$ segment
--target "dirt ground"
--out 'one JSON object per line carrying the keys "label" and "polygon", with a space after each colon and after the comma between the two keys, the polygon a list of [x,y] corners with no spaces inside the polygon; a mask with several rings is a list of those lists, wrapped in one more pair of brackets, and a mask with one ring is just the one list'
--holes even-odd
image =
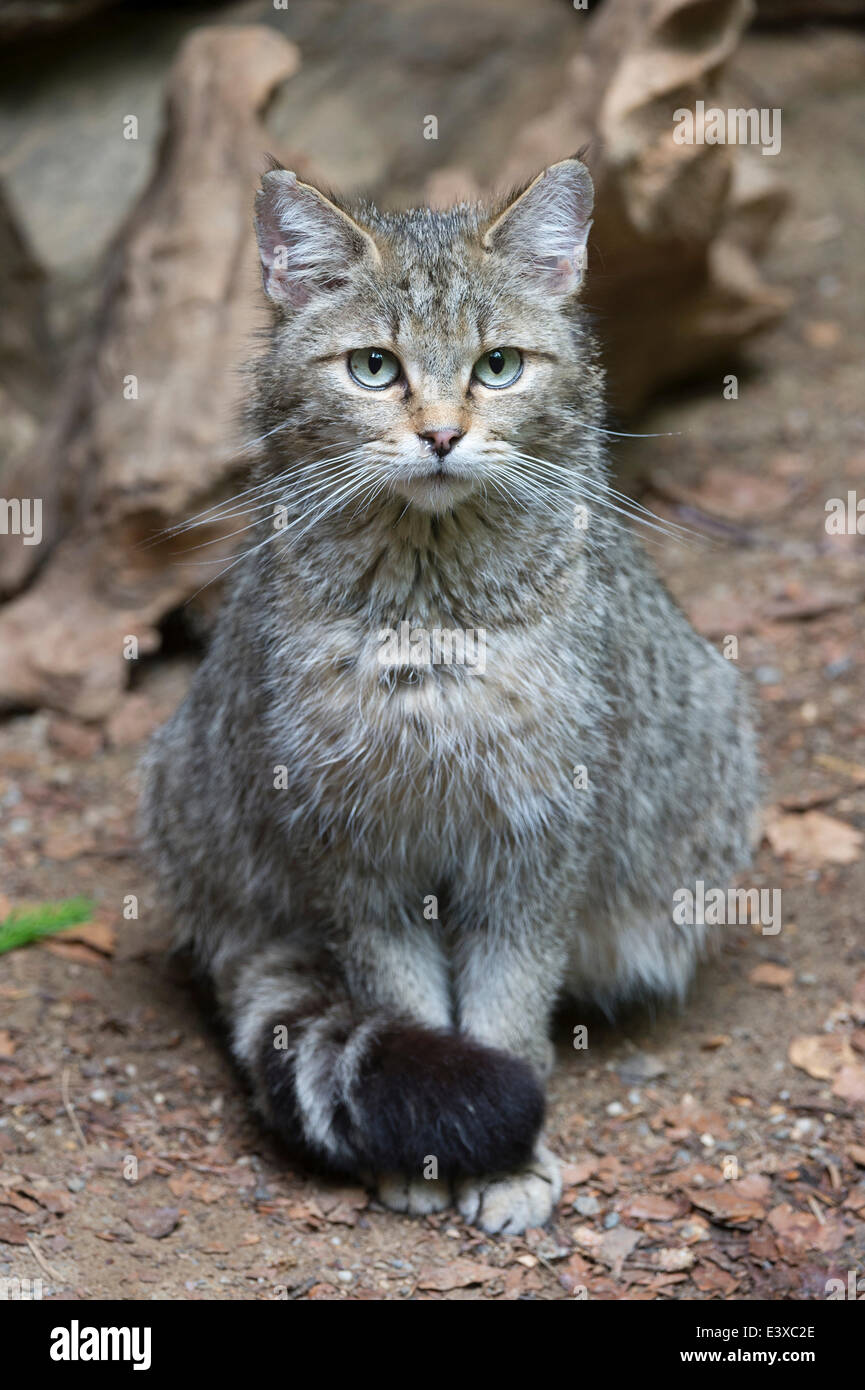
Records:
{"label": "dirt ground", "polygon": [[[747,885],[782,891],[782,930],[775,936],[745,925],[724,928],[722,949],[679,1012],[636,1011],[611,1023],[564,1010],[549,1106],[549,1142],[565,1163],[565,1192],[551,1227],[516,1238],[491,1238],[466,1227],[453,1212],[414,1221],[384,1211],[360,1189],[338,1187],[294,1170],[248,1112],[245,1097],[180,963],[167,954],[171,926],[161,917],[134,845],[135,767],[144,735],[180,698],[195,658],[181,651],[143,663],[107,731],[43,713],[19,715],[0,726],[1,896],[13,904],[86,894],[99,902],[94,927],[0,957],[0,1276],[42,1278],[44,1297],[94,1299],[568,1299],[798,1299],[824,1299],[827,1277],[865,1274],[865,648],[865,536],[827,534],[825,502],[865,492],[865,435],[861,357],[865,38],[832,28],[749,36],[737,61],[737,77],[784,110],[783,170],[797,201],[768,264],[771,278],[794,292],[794,307],[780,327],[727,369],[738,376],[738,399],[724,399],[722,377],[664,401],[630,428],[679,434],[616,445],[620,474],[647,506],[698,531],[689,547],[651,537],[658,565],[699,628],[720,645],[734,635],[739,667],[753,679],[767,769],[767,830]],[[572,1047],[573,1028],[588,1024],[588,1049]]]}

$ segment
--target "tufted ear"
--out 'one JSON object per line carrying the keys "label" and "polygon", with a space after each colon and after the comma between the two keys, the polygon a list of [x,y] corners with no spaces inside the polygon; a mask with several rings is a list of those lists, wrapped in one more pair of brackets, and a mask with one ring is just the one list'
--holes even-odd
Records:
{"label": "tufted ear", "polygon": [[585,269],[587,240],[591,226],[594,190],[589,172],[577,158],[571,158],[550,166],[495,215],[482,242],[491,251],[506,256],[521,267],[530,283],[549,295],[563,297],[574,293],[582,283]]}
{"label": "tufted ear", "polygon": [[339,289],[349,282],[352,273],[365,262],[372,264],[379,260],[379,252],[371,236],[343,210],[312,185],[301,183],[293,172],[278,167],[263,174],[261,188],[256,195],[255,222],[265,291],[273,302],[291,309],[299,308],[315,295]]}

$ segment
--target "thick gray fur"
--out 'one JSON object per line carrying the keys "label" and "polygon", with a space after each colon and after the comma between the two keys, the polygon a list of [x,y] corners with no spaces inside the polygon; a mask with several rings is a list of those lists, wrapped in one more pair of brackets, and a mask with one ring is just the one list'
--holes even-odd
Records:
{"label": "thick gray fur", "polygon": [[[399,1210],[434,1211],[455,1197],[465,1216],[491,1231],[514,1231],[546,1220],[559,1191],[556,1164],[540,1140],[540,1080],[551,1065],[550,1012],[566,992],[608,1009],[631,997],[683,996],[705,943],[705,928],[673,925],[675,889],[724,885],[747,861],[759,785],[753,731],[736,668],[695,633],[660,581],[608,493],[602,373],[579,291],[592,188],[583,165],[569,159],[495,207],[381,214],[369,205],[344,206],[277,168],[264,176],[257,223],[273,331],[250,376],[250,418],[265,450],[252,479],[261,509],[246,557],[228,574],[226,602],[208,654],[182,707],[154,739],[146,761],[143,823],[162,891],[179,933],[209,971],[261,1110],[287,1141],[330,1167],[373,1176],[382,1199]],[[417,629],[484,630],[486,666],[383,667],[380,634],[406,619]],[[405,367],[402,381],[370,391],[350,378],[346,354],[371,345],[391,349]],[[469,374],[480,353],[511,343],[524,353],[524,374],[511,388],[484,389]],[[419,435],[448,424],[464,435],[440,466]]]}

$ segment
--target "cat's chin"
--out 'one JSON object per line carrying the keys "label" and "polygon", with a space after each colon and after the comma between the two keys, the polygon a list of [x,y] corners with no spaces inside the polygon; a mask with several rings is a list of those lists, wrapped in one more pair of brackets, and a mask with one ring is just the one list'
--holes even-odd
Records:
{"label": "cat's chin", "polygon": [[452,475],[436,473],[401,479],[395,485],[395,490],[411,505],[419,510],[432,514],[447,512],[470,496],[475,490],[475,480]]}

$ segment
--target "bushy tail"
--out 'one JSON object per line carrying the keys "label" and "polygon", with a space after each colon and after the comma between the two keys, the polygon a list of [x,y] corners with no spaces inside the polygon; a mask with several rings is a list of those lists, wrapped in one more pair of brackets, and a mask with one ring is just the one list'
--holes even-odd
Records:
{"label": "bushy tail", "polygon": [[477,1175],[516,1168],[529,1160],[544,1117],[543,1089],[528,1063],[453,1031],[429,1028],[407,1019],[372,1012],[361,1015],[332,979],[316,978],[307,961],[302,974],[277,979],[257,967],[246,971],[234,999],[235,1050],[251,1075],[260,1105],[271,1125],[297,1154],[334,1170],[349,1173],[423,1173],[430,1156],[438,1161],[438,1175]]}

